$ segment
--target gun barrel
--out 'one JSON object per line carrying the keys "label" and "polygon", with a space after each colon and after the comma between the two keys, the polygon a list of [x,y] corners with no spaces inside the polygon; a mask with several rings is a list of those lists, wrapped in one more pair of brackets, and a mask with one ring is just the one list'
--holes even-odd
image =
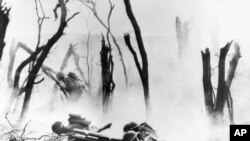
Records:
{"label": "gun barrel", "polygon": [[79,133],[84,135],[88,135],[90,131],[81,129],[74,128],[76,129],[73,129],[74,134],[75,133]]}
{"label": "gun barrel", "polygon": [[73,133],[72,137],[76,139],[76,141],[121,141],[121,139],[118,139],[110,138],[106,136],[96,133],[84,130],[78,129],[73,129]]}

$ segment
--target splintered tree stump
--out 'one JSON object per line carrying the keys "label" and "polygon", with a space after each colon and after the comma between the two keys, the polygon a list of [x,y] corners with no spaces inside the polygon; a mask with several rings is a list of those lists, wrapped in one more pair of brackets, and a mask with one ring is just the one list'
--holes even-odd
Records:
{"label": "splintered tree stump", "polygon": [[103,113],[106,114],[108,113],[112,100],[113,94],[115,88],[115,84],[113,80],[113,71],[114,67],[113,58],[111,52],[111,47],[106,45],[104,37],[102,35],[102,46],[100,54],[101,55],[101,59],[102,77],[102,99]]}
{"label": "splintered tree stump", "polygon": [[218,81],[217,94],[215,97],[211,80],[211,74],[210,57],[210,53],[208,47],[205,52],[201,51],[202,56],[203,68],[203,82],[204,94],[206,111],[211,118],[212,119],[212,123],[220,123],[222,120],[223,115],[224,117],[224,111],[225,103],[227,103],[228,110],[230,123],[234,125],[233,110],[233,100],[231,95],[230,88],[232,81],[234,77],[239,58],[241,58],[239,45],[236,42],[235,47],[235,52],[232,59],[231,59],[229,68],[227,76],[227,78],[225,81],[225,65],[226,57],[232,43],[233,42],[229,42],[225,47],[221,48],[220,52],[219,61],[218,71],[219,75],[218,76]]}
{"label": "splintered tree stump", "polygon": [[229,115],[230,120],[231,124],[234,124],[234,118],[233,103],[233,99],[231,95],[230,89],[233,79],[235,75],[235,73],[238,63],[240,56],[241,58],[240,47],[238,43],[235,43],[234,46],[234,54],[232,59],[231,59],[227,77],[226,81],[227,99],[227,103]]}
{"label": "splintered tree stump", "polygon": [[215,110],[216,114],[220,115],[223,114],[223,111],[226,100],[226,91],[225,87],[226,89],[225,76],[225,62],[227,54],[232,42],[228,43],[227,44],[225,47],[221,48],[220,53],[219,61],[218,72],[218,79],[217,96],[215,106]]}
{"label": "splintered tree stump", "polygon": [[214,93],[212,84],[211,79],[211,74],[210,57],[210,52],[208,48],[206,48],[205,52],[201,51],[202,55],[203,67],[203,80],[204,94],[206,110],[209,115],[213,114],[214,110],[213,107],[214,109]]}

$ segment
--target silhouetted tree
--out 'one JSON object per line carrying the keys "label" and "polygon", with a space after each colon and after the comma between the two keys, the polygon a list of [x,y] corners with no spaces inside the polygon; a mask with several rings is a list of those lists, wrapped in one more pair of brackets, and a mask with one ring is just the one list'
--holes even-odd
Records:
{"label": "silhouetted tree", "polygon": [[[8,85],[9,83],[9,88],[12,88],[14,83],[14,81],[12,77],[12,72],[15,61],[16,54],[17,52],[20,48],[27,52],[27,53],[31,55],[33,53],[32,49],[31,49],[25,44],[21,42],[15,43],[17,42],[13,41],[11,46],[10,49],[10,57],[7,76]],[[44,65],[42,65],[41,70],[42,68],[43,73],[48,76],[51,80],[56,81],[53,78],[51,74],[56,74],[56,71],[55,71],[49,67]],[[18,97],[15,100],[15,105],[13,111],[14,112],[19,104],[20,98],[19,100],[19,96],[24,92],[24,86],[26,82],[25,80],[22,85],[18,90],[16,96]],[[8,109],[6,109],[6,112],[8,112],[11,107],[11,105],[8,105]],[[11,102],[8,104],[12,104]],[[16,83],[14,84],[17,84],[17,80]]]}
{"label": "silhouetted tree", "polygon": [[130,0],[124,0],[124,2],[126,10],[127,15],[133,27],[136,38],[137,43],[139,50],[142,64],[140,65],[137,54],[133,48],[130,41],[130,36],[129,34],[125,34],[124,36],[125,42],[128,47],[134,58],[135,63],[141,79],[143,87],[144,92],[144,96],[146,107],[147,112],[149,112],[150,108],[150,98],[149,83],[148,64],[148,60],[146,51],[144,45],[142,37],[140,28],[134,15],[131,7]]}
{"label": "silhouetted tree", "polygon": [[205,52],[201,51],[203,63],[203,80],[204,94],[206,110],[208,114],[212,119],[212,122],[215,123],[220,122],[221,117],[223,117],[225,104],[227,101],[228,110],[229,114],[230,122],[232,125],[234,123],[233,118],[233,101],[231,95],[230,88],[240,56],[239,48],[239,44],[235,44],[235,53],[231,61],[230,60],[230,65],[226,81],[225,78],[225,62],[227,54],[232,43],[233,42],[229,42],[225,47],[221,48],[220,53],[219,59],[218,74],[218,83],[217,92],[216,96],[215,96],[211,80],[211,74],[210,57],[210,53],[208,47]]}
{"label": "silhouetted tree", "polygon": [[101,56],[101,60],[102,78],[102,100],[103,112],[106,114],[108,111],[110,107],[110,105],[112,101],[113,93],[115,88],[115,84],[113,80],[113,72],[114,66],[113,57],[111,53],[111,49],[112,50],[110,45],[106,45],[105,40],[103,35],[102,38],[102,46],[100,54]]}
{"label": "silhouetted tree", "polygon": [[8,15],[9,17],[10,8],[8,8],[3,4],[2,0],[0,0],[0,60],[1,60],[3,52],[3,51],[5,44],[4,40],[6,32],[7,27],[9,22],[9,18]]}
{"label": "silhouetted tree", "polygon": [[211,74],[210,57],[210,52],[208,48],[207,47],[204,53],[202,50],[201,54],[202,52],[203,69],[203,82],[204,94],[206,110],[209,115],[212,115],[214,110],[214,101],[215,101],[214,97],[215,97],[212,84],[211,79]]}
{"label": "silhouetted tree", "polygon": [[59,7],[61,10],[60,24],[58,28],[58,29],[54,35],[50,38],[46,44],[38,48],[42,48],[42,49],[39,56],[38,55],[36,62],[35,60],[32,68],[27,78],[27,82],[25,88],[25,94],[24,101],[22,109],[21,117],[23,117],[28,107],[32,93],[33,85],[37,83],[38,82],[35,82],[38,73],[45,60],[54,44],[60,39],[63,34],[64,30],[68,23],[75,15],[79,14],[80,13],[75,13],[74,15],[67,19],[67,10],[66,5],[68,1],[69,0],[58,0],[58,4],[56,5],[55,12]]}
{"label": "silhouetted tree", "polygon": [[[42,26],[44,19],[48,19],[47,18],[44,13],[42,5],[40,0],[35,0],[36,6],[36,10],[38,18],[38,39],[36,47],[36,50],[25,60],[19,65],[16,71],[14,79],[13,89],[10,100],[9,104],[11,105],[15,98],[19,92],[17,91],[20,91],[19,84],[20,75],[24,67],[26,67],[29,63],[29,73],[25,80],[25,84],[23,88],[23,92],[25,93],[23,105],[21,114],[21,118],[24,117],[29,105],[32,92],[33,88],[34,85],[39,83],[43,81],[43,79],[36,81],[36,79],[39,75],[38,74],[39,71],[42,67],[45,60],[54,44],[60,39],[63,34],[66,27],[69,21],[80,12],[74,14],[70,17],[67,20],[67,10],[66,5],[69,0],[58,0],[58,2],[54,10],[55,16],[57,20],[57,16],[58,18],[57,11],[59,7],[61,9],[60,14],[61,14],[60,19],[60,23],[58,28],[56,32],[44,45],[40,45],[41,32]],[[40,6],[43,16],[41,17],[39,16],[38,9],[38,5]]]}

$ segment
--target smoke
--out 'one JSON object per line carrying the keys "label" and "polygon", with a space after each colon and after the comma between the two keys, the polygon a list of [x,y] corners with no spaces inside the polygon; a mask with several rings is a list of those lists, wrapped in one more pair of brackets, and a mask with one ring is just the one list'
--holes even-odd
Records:
{"label": "smoke", "polygon": [[[117,36],[118,41],[121,45],[128,71],[129,77],[129,87],[125,88],[122,70],[116,48],[112,49],[115,63],[114,79],[117,87],[115,89],[111,112],[107,115],[102,115],[100,105],[100,101],[86,97],[74,104],[68,104],[61,101],[59,96],[60,92],[56,94],[52,93],[54,83],[50,80],[46,78],[44,82],[39,85],[35,86],[32,96],[29,113],[25,121],[32,120],[28,127],[29,131],[35,130],[35,135],[51,133],[51,126],[54,121],[61,121],[65,124],[67,124],[68,113],[77,113],[89,119],[95,124],[100,127],[109,122],[113,123],[112,128],[102,133],[114,137],[121,138],[123,133],[122,129],[125,124],[131,121],[139,123],[146,121],[153,126],[161,139],[172,141],[184,140],[191,141],[202,140],[206,141],[215,140],[228,140],[229,134],[229,128],[227,118],[225,116],[225,123],[219,127],[211,127],[205,111],[202,81],[202,64],[200,51],[208,46],[211,51],[212,67],[218,66],[218,58],[219,48],[223,47],[227,42],[233,40],[239,42],[242,54],[236,71],[236,75],[231,87],[231,91],[234,102],[235,123],[240,124],[244,124],[249,123],[250,112],[248,110],[250,97],[248,89],[250,81],[250,68],[249,63],[250,55],[249,48],[250,44],[249,40],[250,32],[249,28],[250,22],[248,13],[250,13],[249,8],[250,3],[246,0],[239,1],[233,0],[222,0],[218,1],[212,0],[160,0],[156,2],[150,1],[139,0],[132,2],[133,9],[140,24],[149,60],[150,88],[152,111],[151,117],[146,117],[142,87],[132,56],[124,43],[122,36],[124,32],[132,32],[130,24],[125,18],[126,17],[122,1],[115,1],[116,7],[112,21],[112,29]],[[0,111],[3,111],[5,105],[11,90],[7,89],[6,76],[8,61],[8,52],[12,37],[26,43],[32,48],[34,47],[36,34],[36,21],[34,7],[30,3],[26,6],[20,2],[14,4],[11,13],[11,20],[7,33],[5,53],[0,68],[0,89],[1,87]],[[82,56],[81,63],[86,55],[85,45],[86,35],[82,35],[87,31],[84,27],[86,23],[80,18],[69,23],[67,33],[54,47],[45,64],[56,70],[59,70],[60,65],[70,43],[77,43],[78,51]],[[189,41],[189,47],[187,53],[187,57],[182,60],[178,60],[178,49],[175,28],[175,17],[178,16],[184,20],[192,18],[194,25],[190,32]],[[99,83],[99,53],[101,45],[99,33],[102,29],[96,21],[90,18],[92,37],[91,44],[92,48],[91,52],[92,60],[95,92]],[[44,41],[51,36],[50,30],[54,31],[55,24],[48,24],[49,28],[44,31],[43,38]],[[28,55],[19,50],[16,61],[15,68]],[[52,95],[56,95],[55,106],[54,112],[49,112],[49,102]],[[213,86],[217,88],[217,69],[214,70],[213,81]],[[0,118],[0,123],[8,127],[3,112]],[[66,71],[71,71],[75,69],[72,59]],[[14,114],[9,117],[11,121],[16,122],[17,115]],[[132,44],[136,49],[136,43],[134,38],[132,38]],[[229,61],[231,57],[230,54],[227,58],[227,71]],[[100,9],[100,13],[105,16],[105,12]],[[231,47],[229,54],[233,53],[233,47]],[[22,20],[28,17],[32,18],[28,20]],[[75,34],[76,30],[82,34]],[[84,62],[81,66],[85,69]],[[33,25],[30,31],[29,25]],[[98,7],[102,7],[101,3]]]}

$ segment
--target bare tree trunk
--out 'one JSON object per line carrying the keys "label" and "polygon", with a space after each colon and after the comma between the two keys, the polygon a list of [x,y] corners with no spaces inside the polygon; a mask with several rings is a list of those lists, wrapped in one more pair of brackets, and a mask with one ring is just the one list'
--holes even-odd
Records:
{"label": "bare tree trunk", "polygon": [[38,49],[31,55],[18,66],[15,73],[14,80],[13,89],[8,103],[6,107],[5,112],[9,112],[14,101],[18,95],[18,92],[20,88],[19,89],[19,85],[20,75],[22,71],[25,67],[27,65],[35,59],[37,55],[41,52],[42,48],[42,47]]}
{"label": "bare tree trunk", "polygon": [[[8,69],[7,80],[9,84],[10,89],[12,86],[13,88],[14,80],[12,78],[12,73],[15,60],[16,54],[19,48],[21,48],[29,54],[31,55],[31,54],[35,52],[31,50],[28,46],[21,42],[18,42],[16,45],[16,43],[13,39],[9,54],[10,57]],[[42,71],[47,75],[49,75],[45,72],[49,72],[48,71],[53,73],[57,73],[54,70],[48,67],[43,65],[42,67]]]}
{"label": "bare tree trunk", "polygon": [[237,43],[235,43],[234,47],[235,51],[232,59],[231,59],[229,68],[226,82],[227,86],[230,88],[234,77],[235,73],[238,63],[239,60],[241,56],[239,44]]}
{"label": "bare tree trunk", "polygon": [[[17,42],[19,43],[16,45],[16,51],[20,48],[21,48],[25,51],[31,55],[35,52],[33,51],[25,44],[21,42]],[[55,75],[56,71],[47,66],[43,65],[42,66],[41,68],[44,73],[50,78],[50,77],[47,72],[54,73]]]}
{"label": "bare tree trunk", "polygon": [[230,89],[235,73],[238,63],[239,58],[241,57],[240,48],[238,43],[235,43],[234,48],[235,46],[235,52],[233,58],[231,59],[229,68],[226,82],[227,96],[227,103],[229,115],[230,120],[231,124],[234,124],[234,117],[233,104],[233,100],[231,94]]}
{"label": "bare tree trunk", "polygon": [[204,53],[202,50],[201,55],[202,53],[203,69],[203,80],[204,94],[206,110],[208,114],[209,115],[213,115],[214,109],[214,93],[212,84],[211,79],[211,74],[210,57],[210,52],[208,48],[207,48]]}
{"label": "bare tree trunk", "polygon": [[179,59],[183,58],[183,56],[187,53],[187,49],[189,42],[189,35],[191,27],[191,25],[190,21],[185,21],[183,24],[180,18],[178,17],[176,17],[176,28],[177,42],[179,47],[178,50]]}
{"label": "bare tree trunk", "polygon": [[112,56],[111,51],[111,47],[106,45],[104,37],[102,35],[102,48],[100,54],[101,54],[101,58],[102,74],[102,99],[103,113],[106,114],[109,112],[109,109],[112,102],[113,93],[115,88],[115,84],[113,80],[113,71],[114,65]]}
{"label": "bare tree trunk", "polygon": [[148,116],[150,109],[150,96],[149,83],[148,64],[148,60],[146,51],[144,45],[142,37],[140,28],[133,13],[130,2],[130,0],[124,0],[124,2],[126,10],[127,15],[133,27],[136,38],[137,43],[139,50],[141,58],[142,63],[141,67],[136,53],[132,47],[130,40],[129,34],[127,34],[124,36],[126,44],[134,57],[137,69],[138,69],[142,83],[144,92],[144,96],[146,108],[147,114]]}
{"label": "bare tree trunk", "polygon": [[57,5],[56,8],[59,8],[60,6],[61,12],[61,16],[60,23],[59,27],[57,31],[48,41],[42,50],[42,51],[40,55],[35,63],[28,76],[27,82],[25,88],[25,95],[22,110],[21,114],[21,118],[23,118],[24,117],[29,105],[32,91],[33,87],[34,84],[36,83],[35,80],[40,69],[47,56],[48,55],[50,50],[53,46],[60,38],[63,34],[64,30],[67,25],[68,21],[70,21],[74,16],[78,14],[79,13],[76,13],[71,17],[68,19],[66,19],[67,15],[67,11],[66,6],[67,1],[61,0],[59,0]]}
{"label": "bare tree trunk", "polygon": [[68,63],[68,61],[72,53],[72,47],[70,46],[64,58],[60,68],[60,71],[63,71],[66,67]]}
{"label": "bare tree trunk", "polygon": [[4,4],[3,6],[2,0],[0,0],[0,60],[1,60],[3,52],[3,51],[5,44],[4,40],[6,32],[7,27],[9,22],[9,18],[8,15],[9,17],[10,8],[7,8]]}
{"label": "bare tree trunk", "polygon": [[232,42],[230,43],[228,43],[225,47],[221,48],[220,52],[218,73],[218,82],[217,93],[217,97],[215,105],[215,111],[218,116],[222,116],[223,115],[223,111],[227,96],[226,97],[226,92],[225,85],[226,87],[225,78],[225,62],[227,54]]}
{"label": "bare tree trunk", "polygon": [[225,47],[221,48],[220,53],[218,71],[219,71],[218,80],[218,86],[217,93],[216,97],[215,97],[211,80],[210,54],[209,49],[205,49],[207,50],[204,52],[200,52],[202,53],[203,67],[203,81],[204,93],[206,110],[208,114],[211,118],[212,119],[212,123],[215,124],[221,123],[221,120],[224,114],[224,108],[226,101],[228,107],[230,123],[232,124],[234,123],[233,118],[233,100],[231,96],[230,89],[230,88],[236,68],[237,64],[238,64],[238,60],[240,57],[239,48],[235,48],[235,54],[231,61],[230,62],[230,67],[228,72],[227,81],[225,81],[225,62],[227,54],[232,43],[233,42],[229,42]]}
{"label": "bare tree trunk", "polygon": [[16,44],[14,40],[12,40],[12,43],[10,47],[9,55],[10,59],[9,57],[9,63],[7,76],[8,86],[10,88],[12,88],[14,81],[12,77],[12,74],[14,63],[16,50],[15,45]]}
{"label": "bare tree trunk", "polygon": [[[13,112],[15,111],[16,106],[18,106],[19,100],[18,96],[19,97],[20,96],[24,89],[23,87],[19,88],[19,83],[20,75],[22,70],[25,66],[25,64],[27,65],[28,63],[23,64],[19,66],[17,70],[16,71],[14,80],[13,82],[12,76],[12,72],[15,59],[16,54],[19,48],[21,48],[25,51],[31,55],[34,53],[28,46],[23,43],[19,42],[14,47],[15,43],[14,40],[11,46],[10,53],[10,60],[8,68],[8,73],[7,78],[9,85],[9,87],[13,88],[12,94],[6,109],[6,113],[9,112],[10,112],[11,105],[12,105],[15,99],[16,103]],[[50,78],[54,81],[51,77],[50,73],[55,73],[53,74],[57,73],[52,69],[44,65],[41,67],[43,72]],[[27,62],[28,62],[33,59],[28,59]],[[24,83],[25,85],[25,82]]]}
{"label": "bare tree trunk", "polygon": [[86,62],[87,68],[87,76],[88,90],[90,94],[92,94],[92,90],[91,77],[92,73],[91,72],[90,59],[89,61],[90,53],[90,40],[91,34],[92,33],[88,32],[87,43],[86,42],[87,50]]}

